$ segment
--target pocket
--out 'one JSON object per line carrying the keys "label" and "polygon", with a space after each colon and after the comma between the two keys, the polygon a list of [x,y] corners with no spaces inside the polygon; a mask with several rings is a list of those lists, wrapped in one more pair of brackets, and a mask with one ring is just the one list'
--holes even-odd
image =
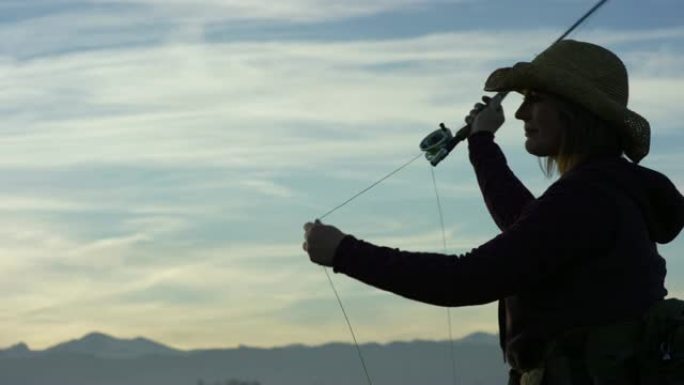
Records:
{"label": "pocket", "polygon": [[645,329],[641,343],[641,351],[639,357],[639,365],[641,369],[642,383],[660,385],[684,385],[684,301],[675,298],[671,298],[659,302],[650,309],[644,318]]}

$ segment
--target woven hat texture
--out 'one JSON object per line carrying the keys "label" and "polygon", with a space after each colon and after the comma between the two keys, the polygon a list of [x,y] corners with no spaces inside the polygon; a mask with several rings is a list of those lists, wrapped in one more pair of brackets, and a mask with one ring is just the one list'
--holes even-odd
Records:
{"label": "woven hat texture", "polygon": [[485,91],[514,91],[535,90],[553,93],[584,107],[620,130],[620,134],[624,140],[626,156],[636,164],[648,154],[650,145],[650,126],[647,120],[627,107],[629,93],[627,71],[622,61],[613,52],[594,44],[570,40],[562,40],[547,49],[530,62],[520,62],[511,67],[497,69],[490,75],[485,84]]}

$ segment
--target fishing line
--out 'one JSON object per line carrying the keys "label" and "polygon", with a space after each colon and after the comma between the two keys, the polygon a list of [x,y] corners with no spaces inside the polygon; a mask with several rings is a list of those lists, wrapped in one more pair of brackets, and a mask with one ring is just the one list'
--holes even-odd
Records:
{"label": "fishing line", "polygon": [[[432,179],[438,210],[442,233],[443,252],[447,255],[447,250],[446,233],[443,212],[435,175],[434,167],[430,167]],[[449,338],[452,372],[454,385],[458,384],[457,377],[458,379],[455,352],[452,328],[451,309],[447,307],[448,338]]]}
{"label": "fishing line", "polygon": [[[349,331],[352,337],[353,342],[367,380],[368,384],[372,385],[372,381],[368,371],[366,363],[351,323],[338,292],[328,271],[325,267],[322,267],[332,290],[336,298],[343,315]],[[423,155],[422,152],[399,167],[395,169],[367,187],[319,217],[319,220],[324,218],[341,208],[355,199],[406,167]]]}
{"label": "fishing line", "polygon": [[[446,157],[453,148],[460,142],[464,140],[469,136],[470,130],[470,124],[463,127],[452,137],[449,130],[442,124],[440,130],[434,132],[424,139],[420,147],[425,153],[421,153],[350,198],[319,217],[319,219],[323,219],[337,210],[343,207],[355,199],[406,167],[424,154],[433,167]],[[368,384],[372,385],[365,361],[351,324],[339,295],[329,274],[327,269],[323,268],[343,314],[353,340],[367,380]],[[600,0],[588,11],[560,36],[553,44],[559,42],[573,31],[598,9],[609,0]],[[440,200],[436,187],[435,175],[433,170],[432,176],[435,187],[443,234],[443,243],[446,251],[446,238]],[[448,312],[449,330],[449,336],[451,341],[452,353],[452,362],[454,373],[454,383],[456,380],[455,365],[451,324],[451,316]],[[502,100],[509,92],[500,92],[494,97]]]}
{"label": "fishing line", "polygon": [[366,364],[359,345],[355,334],[348,316],[346,312],[340,297],[335,287],[330,275],[325,267],[322,267],[325,273],[329,283],[334,293],[344,317],[356,348],[357,353],[362,365],[368,384],[372,385],[372,383]]}
{"label": "fishing line", "polygon": [[409,165],[419,158],[424,154],[420,153],[410,160],[396,169],[392,171],[366,188],[356,194],[350,198],[324,214],[317,219],[322,219],[329,215],[335,211],[349,203],[358,197],[371,189],[390,177]]}
{"label": "fishing line", "polygon": [[442,231],[442,237],[443,249],[445,253],[447,252],[446,233],[445,229],[445,225],[441,203],[441,202],[437,186],[436,179],[433,167],[430,167],[433,185],[435,193],[440,222]]}

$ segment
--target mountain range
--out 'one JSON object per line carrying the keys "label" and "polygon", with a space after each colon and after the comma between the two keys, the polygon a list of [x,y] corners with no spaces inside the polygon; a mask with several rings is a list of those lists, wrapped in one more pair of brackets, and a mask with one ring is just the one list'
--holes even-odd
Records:
{"label": "mountain range", "polygon": [[[369,383],[354,344],[332,343],[319,346],[294,345],[275,348],[242,347],[225,349],[179,350],[145,338],[121,339],[97,332],[41,350],[31,350],[24,342],[0,350],[0,384],[15,385],[282,385],[336,385]],[[497,336],[484,333],[476,333],[456,341],[418,341],[364,344],[360,346],[368,372],[374,385],[398,385],[407,384],[438,385],[451,384],[468,385],[505,383],[507,371],[500,352]]]}
{"label": "mountain range", "polygon": [[120,339],[109,336],[103,333],[93,332],[79,339],[64,342],[44,350],[40,351],[32,351],[26,344],[22,342],[5,349],[0,349],[0,358],[19,357],[36,357],[46,355],[71,354],[80,354],[103,358],[134,358],[152,355],[163,355],[182,354],[183,351],[172,348],[145,338],[140,337],[132,339]]}

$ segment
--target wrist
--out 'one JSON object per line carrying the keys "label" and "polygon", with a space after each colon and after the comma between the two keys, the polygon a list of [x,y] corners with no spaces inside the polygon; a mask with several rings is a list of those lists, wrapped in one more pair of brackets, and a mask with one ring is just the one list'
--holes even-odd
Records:
{"label": "wrist", "polygon": [[468,137],[469,140],[473,139],[474,140],[482,140],[479,138],[493,138],[494,136],[494,132],[484,130],[480,130],[478,131],[471,131],[470,135]]}
{"label": "wrist", "polygon": [[333,253],[331,261],[331,266],[336,273],[340,268],[340,267],[344,265],[347,252],[346,252],[349,246],[355,239],[353,236],[346,234],[341,240],[338,244]]}

